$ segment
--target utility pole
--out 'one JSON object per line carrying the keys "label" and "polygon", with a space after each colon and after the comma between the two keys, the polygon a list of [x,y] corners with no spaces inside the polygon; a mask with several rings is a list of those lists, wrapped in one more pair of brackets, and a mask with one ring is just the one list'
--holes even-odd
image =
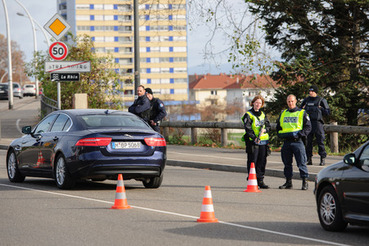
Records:
{"label": "utility pole", "polygon": [[135,98],[136,100],[138,96],[137,93],[137,89],[140,84],[140,56],[139,37],[139,15],[138,4],[138,0],[134,0],[134,86],[134,92]]}
{"label": "utility pole", "polygon": [[8,58],[8,86],[9,86],[8,90],[9,109],[13,109],[13,92],[12,73],[12,63],[11,44],[10,27],[9,23],[8,14],[6,3],[5,0],[2,0],[4,8],[4,10],[6,21],[7,38]]}

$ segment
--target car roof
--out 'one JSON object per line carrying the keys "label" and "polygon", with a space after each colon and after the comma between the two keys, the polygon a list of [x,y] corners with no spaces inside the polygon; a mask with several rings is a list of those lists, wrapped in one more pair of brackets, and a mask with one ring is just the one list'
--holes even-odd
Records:
{"label": "car roof", "polygon": [[104,109],[67,109],[69,110],[64,110],[56,111],[56,113],[64,113],[75,116],[88,115],[95,114],[99,115],[112,114],[133,115],[131,113],[118,110]]}

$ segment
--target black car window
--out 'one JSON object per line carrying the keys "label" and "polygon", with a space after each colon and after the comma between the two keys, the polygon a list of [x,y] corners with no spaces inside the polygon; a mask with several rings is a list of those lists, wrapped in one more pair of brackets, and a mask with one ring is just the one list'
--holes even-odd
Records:
{"label": "black car window", "polygon": [[365,171],[369,171],[369,143],[364,149],[361,155],[359,160],[361,165],[362,165],[362,167]]}
{"label": "black car window", "polygon": [[66,131],[70,128],[71,124],[71,119],[68,118],[68,119],[65,125],[64,126],[63,131]]}
{"label": "black car window", "polygon": [[6,90],[7,88],[8,90],[8,85],[6,84],[0,84],[0,89]]}
{"label": "black car window", "polygon": [[51,129],[51,132],[54,132],[63,131],[63,129],[66,123],[69,118],[68,116],[64,114],[60,114],[53,125]]}
{"label": "black car window", "polygon": [[37,134],[38,133],[48,132],[52,123],[55,119],[58,116],[55,114],[47,117],[38,124],[33,132]]}
{"label": "black car window", "polygon": [[150,129],[143,121],[139,119],[135,116],[125,115],[82,115],[84,116],[80,116],[81,121],[85,124],[87,128],[118,127],[136,128],[145,129]]}

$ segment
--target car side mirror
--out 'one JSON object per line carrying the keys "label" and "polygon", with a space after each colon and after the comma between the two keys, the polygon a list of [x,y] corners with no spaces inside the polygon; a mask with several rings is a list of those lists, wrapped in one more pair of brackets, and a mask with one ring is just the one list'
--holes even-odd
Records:
{"label": "car side mirror", "polygon": [[351,165],[355,164],[356,160],[355,154],[351,153],[350,154],[346,154],[343,159],[344,163]]}
{"label": "car side mirror", "polygon": [[22,133],[27,134],[31,134],[31,130],[32,130],[31,126],[26,126],[22,127]]}

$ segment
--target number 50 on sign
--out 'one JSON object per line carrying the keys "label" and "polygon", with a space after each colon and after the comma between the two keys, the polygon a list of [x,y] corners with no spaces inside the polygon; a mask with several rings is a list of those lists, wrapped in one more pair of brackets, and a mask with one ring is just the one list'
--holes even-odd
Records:
{"label": "number 50 on sign", "polygon": [[49,54],[52,59],[60,61],[66,58],[68,53],[68,49],[66,45],[62,42],[57,41],[57,42],[52,43],[49,48]]}

